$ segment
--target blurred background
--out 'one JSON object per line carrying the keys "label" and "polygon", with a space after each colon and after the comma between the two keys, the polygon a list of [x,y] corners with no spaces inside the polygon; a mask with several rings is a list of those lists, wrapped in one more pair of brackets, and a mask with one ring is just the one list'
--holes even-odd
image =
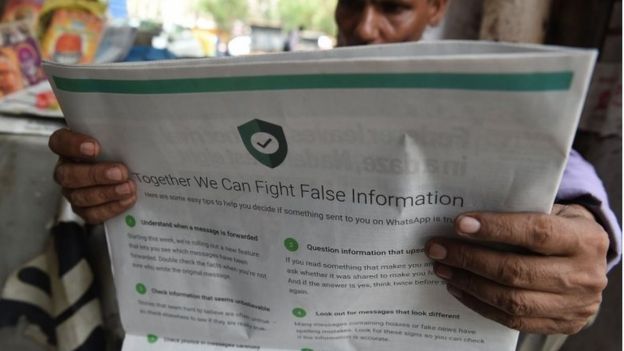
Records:
{"label": "blurred background", "polygon": [[[332,16],[337,0],[0,0],[0,287],[23,264],[41,254],[47,247],[50,237],[49,229],[58,217],[61,194],[51,175],[56,159],[47,148],[47,139],[54,130],[64,126],[63,116],[40,66],[42,60],[80,64],[251,55],[284,51],[327,50],[336,46],[336,27]],[[510,41],[595,48],[600,54],[574,145],[596,168],[608,191],[612,207],[621,220],[622,180],[621,66],[622,62],[622,0],[451,0],[447,16],[440,26],[426,30],[424,40],[456,39]],[[109,350],[116,350],[122,337],[102,230],[97,226],[81,236],[79,252],[83,253],[93,271],[92,280],[101,305],[102,330]],[[621,264],[609,273],[610,283],[604,295],[603,307],[594,326],[568,339],[562,350],[621,350],[622,340]],[[45,350],[45,337],[24,319],[9,318],[0,308],[0,350]]]}

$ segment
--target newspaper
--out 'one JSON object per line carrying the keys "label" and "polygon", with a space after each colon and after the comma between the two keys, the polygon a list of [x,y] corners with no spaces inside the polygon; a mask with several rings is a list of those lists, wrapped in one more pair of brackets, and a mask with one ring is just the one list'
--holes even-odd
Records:
{"label": "newspaper", "polygon": [[71,129],[97,137],[105,153],[103,159],[126,162],[140,194],[136,207],[106,224],[123,326],[127,334],[124,350],[220,350],[224,349],[363,350],[515,350],[517,332],[477,315],[449,295],[423,251],[427,238],[453,235],[453,217],[468,210],[548,212],[552,206],[572,141],[596,55],[594,51],[525,45],[452,41],[338,49],[324,52],[283,54],[232,59],[175,61],[154,63],[71,66],[48,63],[45,68]]}

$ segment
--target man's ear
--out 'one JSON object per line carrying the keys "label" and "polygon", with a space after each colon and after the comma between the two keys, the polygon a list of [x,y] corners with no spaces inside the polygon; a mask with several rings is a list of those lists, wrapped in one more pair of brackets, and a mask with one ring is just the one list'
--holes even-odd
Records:
{"label": "man's ear", "polygon": [[435,27],[441,22],[445,15],[447,10],[448,6],[450,0],[428,0],[429,12],[429,19],[428,24]]}

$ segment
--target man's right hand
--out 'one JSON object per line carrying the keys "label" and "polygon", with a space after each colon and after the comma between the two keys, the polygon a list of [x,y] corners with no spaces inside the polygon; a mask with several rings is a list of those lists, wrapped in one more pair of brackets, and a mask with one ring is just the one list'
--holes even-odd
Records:
{"label": "man's right hand", "polygon": [[62,188],[63,195],[69,200],[75,213],[91,224],[97,224],[116,216],[128,210],[137,201],[136,186],[133,181],[129,180],[129,173],[127,168],[124,164],[115,162],[101,162],[95,161],[101,149],[97,140],[85,135],[74,132],[68,129],[60,129],[53,133],[49,140],[49,148],[60,157],[54,172],[54,179]]}

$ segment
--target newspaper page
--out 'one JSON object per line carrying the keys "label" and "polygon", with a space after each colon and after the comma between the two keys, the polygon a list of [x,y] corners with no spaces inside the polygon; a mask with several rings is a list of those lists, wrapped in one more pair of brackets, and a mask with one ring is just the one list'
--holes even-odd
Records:
{"label": "newspaper page", "polygon": [[325,52],[258,56],[250,58],[84,66],[47,64],[45,68],[71,129],[97,137],[107,159],[126,162],[138,187],[138,202],[130,211],[105,223],[123,325],[127,333],[124,350],[218,350],[227,349],[354,350],[515,350],[517,332],[477,315],[448,294],[423,251],[427,238],[453,235],[453,219],[460,213],[471,210],[548,212],[551,208],[573,138],[595,59],[595,52],[548,47],[471,42],[435,42],[338,49]]}

